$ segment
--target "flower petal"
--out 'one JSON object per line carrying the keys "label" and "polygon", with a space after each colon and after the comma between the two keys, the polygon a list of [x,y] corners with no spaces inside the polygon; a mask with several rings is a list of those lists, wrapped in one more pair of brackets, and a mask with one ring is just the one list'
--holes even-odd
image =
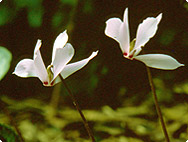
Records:
{"label": "flower petal", "polygon": [[129,54],[129,50],[130,38],[129,33],[128,16],[128,10],[126,7],[124,14],[124,19],[123,23],[119,18],[111,18],[108,20],[106,22],[105,34],[110,37],[117,41],[118,43],[119,41],[120,47],[123,53]]}
{"label": "flower petal", "polygon": [[66,78],[75,72],[81,69],[82,68],[92,59],[98,54],[98,51],[94,52],[87,58],[77,62],[73,63],[71,63],[65,66],[65,67],[61,73],[62,77],[65,79]]}
{"label": "flower petal", "polygon": [[180,64],[177,60],[172,57],[168,55],[162,54],[147,54],[143,55],[139,55],[134,58],[136,59],[144,63],[145,63],[146,66],[159,69],[168,70],[173,70],[181,66],[184,66],[184,64]]}
{"label": "flower petal", "polygon": [[149,40],[151,38],[154,36],[158,28],[158,25],[162,17],[162,13],[160,14],[155,18],[153,17],[149,17],[146,19],[139,25],[137,30],[136,41],[134,49],[140,48],[146,44]]}
{"label": "flower petal", "polygon": [[13,73],[14,74],[20,77],[25,77],[23,78],[30,77],[38,77],[38,74],[36,72],[34,62],[32,59],[24,59],[22,60],[17,64]]}
{"label": "flower petal", "polygon": [[106,35],[112,38],[118,42],[119,42],[119,38],[118,40],[119,35],[119,31],[120,27],[123,23],[119,18],[110,18],[110,19],[106,21],[106,25],[105,32]]}
{"label": "flower petal", "polygon": [[55,57],[55,53],[57,48],[63,48],[67,42],[68,41],[68,37],[66,29],[64,32],[59,34],[56,39],[53,46],[52,58],[52,62],[53,61]]}
{"label": "flower petal", "polygon": [[74,54],[74,49],[70,43],[67,43],[64,48],[57,48],[55,54],[54,59],[51,64],[53,65],[53,70],[54,76],[52,80],[53,81],[59,74],[63,69],[67,63],[71,60]]}
{"label": "flower petal", "polygon": [[40,50],[41,44],[41,40],[38,40],[34,51],[34,57],[33,61],[34,59],[35,70],[37,74],[37,75],[42,82],[45,83],[43,82],[48,82],[49,80],[48,81],[48,76],[47,71],[42,58],[41,55]]}

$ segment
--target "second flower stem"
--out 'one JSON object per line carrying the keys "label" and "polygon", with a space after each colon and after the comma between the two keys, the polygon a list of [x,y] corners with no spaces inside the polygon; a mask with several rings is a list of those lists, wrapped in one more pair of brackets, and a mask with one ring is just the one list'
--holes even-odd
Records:
{"label": "second flower stem", "polygon": [[85,128],[87,131],[89,136],[92,141],[93,142],[95,142],[94,136],[92,132],[86,119],[80,108],[78,103],[76,99],[67,85],[65,81],[61,75],[59,75],[59,76],[61,80],[68,92],[72,100],[73,104],[76,108],[80,115],[83,121]]}
{"label": "second flower stem", "polygon": [[165,135],[166,142],[170,142],[170,141],[166,127],[162,114],[161,109],[160,109],[157,96],[154,85],[152,78],[151,72],[149,67],[146,66],[148,77],[150,85],[154,100],[158,116],[160,120],[164,135]]}

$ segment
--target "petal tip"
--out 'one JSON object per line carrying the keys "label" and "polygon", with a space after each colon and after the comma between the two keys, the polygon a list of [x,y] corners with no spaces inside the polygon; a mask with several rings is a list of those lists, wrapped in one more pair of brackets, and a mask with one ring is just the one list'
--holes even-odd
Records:
{"label": "petal tip", "polygon": [[161,13],[155,18],[158,20],[159,23],[161,19],[163,14]]}
{"label": "petal tip", "polygon": [[42,40],[38,39],[35,47],[34,52],[35,53],[40,49],[42,42]]}
{"label": "petal tip", "polygon": [[129,12],[128,11],[128,8],[125,8],[125,13]]}
{"label": "petal tip", "polygon": [[95,51],[91,54],[91,55],[89,59],[92,59],[93,58],[98,54],[99,50]]}
{"label": "petal tip", "polygon": [[123,21],[125,22],[129,22],[127,21],[128,19],[128,8],[126,8],[124,12]]}
{"label": "petal tip", "polygon": [[64,34],[68,36],[67,31],[68,30],[64,30],[61,34],[60,32],[61,35],[65,35]]}

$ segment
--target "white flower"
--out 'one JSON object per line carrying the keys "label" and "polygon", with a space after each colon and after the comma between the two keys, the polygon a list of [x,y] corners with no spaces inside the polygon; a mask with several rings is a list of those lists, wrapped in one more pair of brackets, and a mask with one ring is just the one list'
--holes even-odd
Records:
{"label": "white flower", "polygon": [[105,34],[118,42],[125,58],[132,59],[130,60],[135,59],[145,63],[146,66],[154,68],[168,70],[172,70],[184,65],[179,63],[177,60],[168,55],[162,54],[154,54],[138,55],[141,51],[143,46],[148,42],[150,38],[152,38],[155,34],[158,28],[158,25],[162,17],[162,14],[159,14],[156,18],[152,17],[149,17],[146,19],[140,24],[139,25],[137,30],[136,39],[135,39],[130,43],[129,27],[128,20],[128,8],[126,8],[124,13],[124,17],[122,22],[119,18],[110,18],[110,19],[106,21],[106,25]]}
{"label": "white flower", "polygon": [[34,54],[33,59],[24,59],[20,61],[17,65],[13,74],[17,75],[17,76],[26,78],[27,77],[37,77],[40,79],[44,86],[52,86],[61,81],[58,75],[61,74],[64,79],[66,78],[83,67],[93,58],[97,55],[98,51],[94,52],[87,58],[77,62],[73,63],[67,64],[72,58],[74,54],[74,49],[70,43],[67,43],[68,39],[68,36],[65,30],[63,33],[59,34],[54,43],[52,57],[52,61],[50,65],[46,68],[42,59],[40,51],[41,44],[41,40],[38,40],[36,46],[34,50]]}

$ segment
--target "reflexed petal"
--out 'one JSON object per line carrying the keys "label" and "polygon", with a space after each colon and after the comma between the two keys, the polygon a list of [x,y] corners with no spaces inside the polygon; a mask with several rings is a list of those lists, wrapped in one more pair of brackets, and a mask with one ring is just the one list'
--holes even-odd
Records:
{"label": "reflexed petal", "polygon": [[43,82],[48,82],[48,76],[47,71],[42,58],[41,55],[40,50],[41,44],[41,40],[38,40],[34,51],[34,58],[35,70],[37,74],[37,75],[42,82],[45,83]]}
{"label": "reflexed petal", "polygon": [[143,55],[139,55],[134,58],[146,64],[146,66],[159,69],[169,70],[173,70],[181,66],[185,66],[184,65],[179,63],[177,60],[172,57],[168,55],[162,54],[147,54]]}
{"label": "reflexed petal", "polygon": [[120,46],[122,49],[123,53],[125,53],[129,54],[130,38],[129,28],[128,17],[128,8],[126,8],[124,14],[123,23],[120,28],[119,35]]}
{"label": "reflexed petal", "polygon": [[70,75],[84,67],[86,64],[98,54],[98,51],[97,51],[95,52],[94,52],[87,58],[77,62],[73,63],[71,63],[65,66],[65,67],[61,73],[61,74],[64,79],[68,77]]}
{"label": "reflexed petal", "polygon": [[112,38],[118,42],[119,42],[118,38],[119,36],[119,32],[120,26],[124,23],[118,18],[110,18],[110,19],[106,21],[106,25],[105,32],[106,35]]}
{"label": "reflexed petal", "polygon": [[123,22],[118,18],[111,18],[108,20],[106,22],[105,34],[110,37],[117,41],[120,45],[120,47],[123,53],[127,53],[127,55],[129,51],[129,47],[130,39],[129,35],[128,18],[128,9],[126,9],[124,15],[124,22]]}
{"label": "reflexed petal", "polygon": [[56,39],[53,46],[52,58],[52,62],[53,61],[55,57],[55,53],[57,48],[63,48],[67,42],[68,41],[68,37],[66,29],[64,32],[59,34]]}
{"label": "reflexed petal", "polygon": [[34,62],[32,59],[24,59],[22,60],[16,65],[15,69],[16,70],[12,73],[20,77],[26,77],[24,78],[29,77],[38,77],[38,74],[36,72]]}
{"label": "reflexed petal", "polygon": [[39,51],[42,44],[41,40],[39,39],[38,39],[34,50],[34,54],[33,59],[35,58],[38,51]]}
{"label": "reflexed petal", "polygon": [[63,69],[67,63],[71,60],[74,54],[74,49],[70,43],[67,43],[64,48],[57,48],[55,53],[55,57],[51,64],[53,65],[53,69],[54,77],[52,81],[56,78]]}
{"label": "reflexed petal", "polygon": [[156,18],[152,17],[149,17],[146,19],[138,26],[136,38],[135,49],[139,48],[145,45],[149,40],[151,38],[154,36],[158,28],[158,25],[162,17],[162,14],[159,14]]}

